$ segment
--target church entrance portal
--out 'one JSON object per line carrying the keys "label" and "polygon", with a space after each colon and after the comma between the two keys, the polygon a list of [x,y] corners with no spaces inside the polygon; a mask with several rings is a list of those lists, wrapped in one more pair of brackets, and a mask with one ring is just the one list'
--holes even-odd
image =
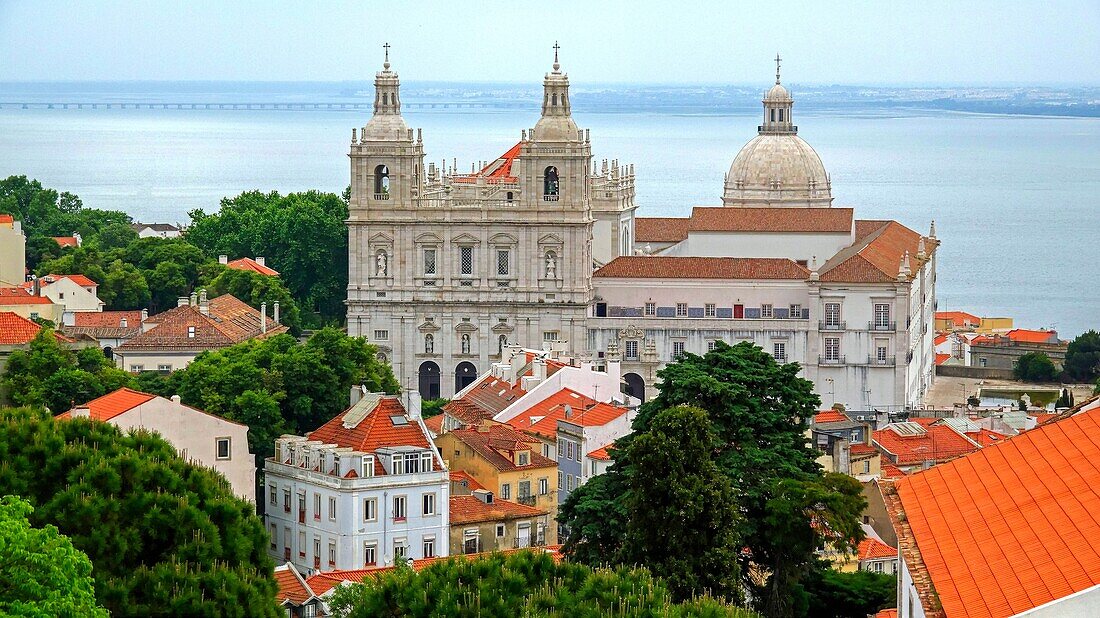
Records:
{"label": "church entrance portal", "polygon": [[440,368],[434,361],[426,361],[420,365],[418,375],[419,393],[423,399],[436,399],[440,398],[441,375]]}
{"label": "church entrance portal", "polygon": [[458,364],[455,370],[455,392],[456,394],[475,380],[477,376],[477,369],[471,362],[463,362]]}

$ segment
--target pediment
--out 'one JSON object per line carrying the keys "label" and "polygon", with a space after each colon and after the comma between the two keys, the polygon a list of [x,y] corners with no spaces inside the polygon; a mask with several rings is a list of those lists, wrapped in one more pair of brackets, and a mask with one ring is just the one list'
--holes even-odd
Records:
{"label": "pediment", "polygon": [[542,236],[538,239],[538,243],[544,245],[563,245],[564,243],[563,239],[559,236],[551,233],[552,234],[546,234]]}
{"label": "pediment", "polygon": [[478,331],[478,326],[468,321],[464,321],[457,324],[454,328],[455,331],[463,333],[468,333]]}
{"label": "pediment", "polygon": [[470,234],[466,233],[463,233],[458,235],[451,238],[451,242],[455,244],[471,245],[476,244],[480,244],[480,239]]}
{"label": "pediment", "polygon": [[415,242],[420,243],[442,243],[442,238],[434,233],[430,232],[426,232],[419,235],[414,238]]}
{"label": "pediment", "polygon": [[441,330],[434,320],[429,319],[426,320],[417,327],[420,332],[435,332]]}
{"label": "pediment", "polygon": [[518,240],[516,237],[509,234],[503,233],[498,233],[489,238],[489,242],[496,244],[517,244]]}
{"label": "pediment", "polygon": [[369,241],[372,244],[393,244],[393,238],[390,234],[383,232],[378,232],[370,236]]}
{"label": "pediment", "polygon": [[514,327],[510,325],[506,322],[499,322],[491,328],[493,333],[510,333],[514,331]]}

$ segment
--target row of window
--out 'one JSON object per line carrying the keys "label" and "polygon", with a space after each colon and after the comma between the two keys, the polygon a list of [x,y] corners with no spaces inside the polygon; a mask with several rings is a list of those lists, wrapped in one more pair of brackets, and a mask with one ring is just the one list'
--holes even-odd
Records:
{"label": "row of window", "polygon": [[[531,489],[531,482],[526,480],[517,482],[518,498],[529,498],[532,496]],[[543,496],[549,494],[548,477],[542,477],[537,480],[538,495]],[[511,500],[512,488],[510,483],[502,483],[500,486],[500,498],[504,500]]]}
{"label": "row of window", "polygon": [[580,462],[582,453],[581,452],[580,444],[574,442],[563,438],[558,437],[557,443],[558,459],[562,459]]}
{"label": "row of window", "polygon": [[[398,522],[407,520],[408,514],[408,497],[404,495],[393,496],[391,516],[393,520]],[[378,522],[378,498],[363,498],[363,522]],[[433,516],[437,514],[437,497],[435,493],[426,493],[421,496],[421,516]],[[298,491],[298,515],[299,523],[305,523],[306,511],[306,495],[305,491]],[[319,521],[322,517],[322,497],[320,493],[313,492],[313,519]],[[336,522],[338,499],[331,495],[328,499],[328,519]],[[288,514],[291,510],[291,490],[285,487],[282,492],[283,496],[283,508]],[[269,501],[271,505],[277,505],[277,487],[273,484],[269,484]]]}
{"label": "row of window", "polygon": [[559,489],[569,493],[581,485],[582,477],[579,475],[574,476],[574,474],[564,473],[560,469],[558,472],[558,479]]}
{"label": "row of window", "polygon": [[[441,269],[440,251],[436,248],[422,248],[421,253],[421,274],[428,277],[440,275]],[[459,246],[458,252],[459,276],[472,277],[475,273],[475,263],[474,246]],[[505,248],[496,248],[495,253],[495,272],[497,277],[506,277],[511,274],[512,250]],[[558,272],[558,256],[555,250],[546,250],[542,256],[541,271],[543,277],[551,279],[557,278]],[[391,272],[392,268],[390,257],[386,249],[379,249],[375,255],[375,277],[392,276]]]}
{"label": "row of window", "polygon": [[[799,318],[804,315],[802,304],[790,304],[781,315],[772,304],[762,304],[759,308],[736,304],[731,309],[727,308],[723,317],[732,317],[736,319],[750,318],[768,319],[792,317]],[[719,309],[716,303],[704,303],[701,316],[692,312],[687,302],[679,302],[675,304],[674,310],[668,309],[672,316],[685,318],[692,317],[719,318]],[[873,328],[885,329],[891,327],[891,307],[889,303],[873,303]],[[841,323],[841,302],[825,302],[823,308],[824,318],[823,323],[828,326],[840,327]],[[645,302],[642,309],[642,317],[671,317],[667,314],[663,315],[655,302]],[[606,304],[598,303],[596,313],[598,317],[604,317],[607,311]]]}
{"label": "row of window", "polygon": [[[156,371],[163,374],[169,373],[173,370],[173,366],[170,364],[158,364]],[[145,371],[144,364],[130,364],[129,369],[130,373],[139,373]]]}
{"label": "row of window", "polygon": [[[363,567],[378,566],[378,540],[369,540],[364,542],[362,555]],[[421,536],[421,557],[426,558],[436,557],[436,537],[432,534]],[[395,538],[392,546],[394,562],[407,557],[409,546],[407,538]],[[336,539],[329,537],[327,548],[327,559],[329,567],[336,567],[338,559],[338,545]],[[320,536],[314,536],[312,554],[314,567],[319,569],[322,565],[322,541]],[[303,531],[299,531],[298,538],[298,554],[301,559],[307,559],[307,534]],[[284,557],[289,561],[291,552],[291,538],[292,533],[290,528],[284,528]],[[278,531],[276,524],[271,524],[271,547],[274,551],[277,547]]]}

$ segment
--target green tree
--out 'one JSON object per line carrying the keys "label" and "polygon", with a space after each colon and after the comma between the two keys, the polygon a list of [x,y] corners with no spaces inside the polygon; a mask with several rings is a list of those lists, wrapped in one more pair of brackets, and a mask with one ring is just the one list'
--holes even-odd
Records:
{"label": "green tree", "polygon": [[834,570],[823,564],[807,580],[806,585],[810,600],[808,615],[811,618],[864,618],[879,611],[896,606],[897,581],[895,576],[867,571],[841,572]]}
{"label": "green tree", "polygon": [[118,249],[124,248],[138,239],[138,234],[129,223],[117,221],[103,226],[94,239],[97,245],[103,250]]}
{"label": "green tree", "polygon": [[1053,362],[1044,352],[1029,352],[1019,357],[1014,364],[1014,375],[1018,380],[1030,382],[1050,382],[1056,379],[1058,372]]}
{"label": "green tree", "polygon": [[1072,380],[1084,383],[1090,383],[1100,379],[1100,331],[1090,330],[1075,338],[1068,346],[1064,365],[1065,371]]}
{"label": "green tree", "polygon": [[76,403],[83,403],[123,386],[128,386],[132,379],[130,375],[116,367],[106,359],[99,348],[88,348],[75,353],[58,340],[51,329],[42,328],[26,349],[13,351],[0,378],[0,390],[4,395],[4,400],[15,405],[44,406],[56,413],[70,409]]}
{"label": "green tree", "polygon": [[281,278],[303,311],[317,312],[319,318],[327,322],[342,322],[345,314],[344,299],[346,295],[348,261],[346,219],[348,215],[347,202],[335,194],[317,192],[295,193],[284,196],[276,192],[266,193],[254,191],[222,200],[220,210],[212,215],[200,210],[190,212],[192,223],[186,234],[186,239],[210,255],[249,256],[265,256],[269,264],[280,272]]}
{"label": "green tree", "polygon": [[421,413],[423,418],[427,419],[439,415],[443,413],[443,407],[451,400],[443,398],[438,399],[431,399],[423,400]]}
{"label": "green tree", "polygon": [[108,310],[135,310],[144,308],[148,306],[151,295],[145,276],[134,265],[118,260],[114,260],[107,270],[105,278],[99,288],[98,293],[100,299],[105,303]]}
{"label": "green tree", "polygon": [[71,541],[50,524],[40,528],[33,528],[27,518],[33,511],[32,505],[17,496],[7,495],[0,499],[0,602],[0,614],[7,616],[82,616],[107,618],[107,612],[96,603],[91,574],[92,564],[86,555],[73,547]]}
{"label": "green tree", "polygon": [[419,571],[404,567],[388,571],[354,585],[338,587],[331,600],[336,614],[349,618],[373,618],[377,616],[480,618],[511,618],[519,616],[574,616],[588,618],[607,616],[658,618],[748,618],[751,613],[709,597],[698,597],[682,603],[676,603],[664,582],[643,569],[618,568],[613,570],[566,563],[557,564],[545,553],[522,551],[507,555],[499,554],[476,558],[452,558],[439,561]]}
{"label": "green tree", "polygon": [[[742,547],[738,538],[738,506],[729,480],[711,459],[719,447],[706,413],[698,408],[678,406],[660,412],[652,418],[647,431],[635,435],[621,456],[630,487],[624,497],[628,518],[621,562],[644,565],[666,581],[676,598],[682,601],[703,592],[734,601],[741,599],[737,557]],[[690,546],[702,551],[685,551]]]}
{"label": "green tree", "polygon": [[82,419],[58,421],[39,409],[0,408],[0,447],[5,465],[0,470],[0,494],[19,494],[35,506],[29,520],[34,526],[53,525],[70,538],[75,548],[86,553],[93,566],[96,599],[115,616],[174,615],[244,617],[281,615],[274,603],[273,563],[266,553],[270,539],[252,505],[234,496],[227,480],[218,473],[181,459],[173,446],[152,432],[140,431],[124,434],[113,425]]}
{"label": "green tree", "polygon": [[220,268],[215,276],[206,283],[209,296],[217,296],[228,293],[258,309],[262,303],[267,303],[269,311],[273,311],[274,302],[280,302],[280,322],[290,328],[292,334],[299,334],[301,330],[301,315],[297,304],[280,278],[261,274],[251,271]]}
{"label": "green tree", "polygon": [[[767,616],[793,616],[805,613],[809,603],[801,581],[817,569],[815,551],[827,545],[838,551],[850,551],[863,536],[858,517],[865,505],[858,482],[844,475],[824,475],[815,461],[817,455],[805,438],[807,423],[820,404],[810,382],[798,377],[798,364],[778,364],[771,355],[747,342],[732,347],[721,342],[704,356],[686,354],[660,372],[659,396],[642,406],[634,423],[634,432],[615,443],[619,452],[627,452],[633,439],[647,431],[657,413],[678,405],[691,405],[706,411],[719,445],[713,459],[732,483],[741,515],[736,531],[746,551],[739,554],[742,585]],[[615,476],[630,474],[617,460],[595,491],[577,491],[568,498],[559,517],[570,533],[565,547],[574,560],[607,554],[606,547],[626,543],[624,520],[610,515],[599,521],[590,516],[597,509],[614,514],[607,501],[623,505],[628,481],[616,481]],[[591,544],[603,545],[601,552],[592,551]]]}

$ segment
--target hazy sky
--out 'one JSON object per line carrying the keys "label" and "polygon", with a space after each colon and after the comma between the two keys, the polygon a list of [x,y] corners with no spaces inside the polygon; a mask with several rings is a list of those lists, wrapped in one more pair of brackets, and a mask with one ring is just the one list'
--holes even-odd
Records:
{"label": "hazy sky", "polygon": [[391,42],[393,64],[405,80],[538,81],[551,62],[551,44],[560,40],[563,65],[575,83],[621,81],[759,83],[775,70],[770,58],[782,53],[786,80],[797,83],[973,83],[1100,84],[1100,0],[1003,1],[738,1],[688,2],[681,0],[615,2],[602,0],[556,1],[258,2],[254,1],[44,2],[37,0],[0,0],[0,80],[370,80],[381,63],[381,43]]}

